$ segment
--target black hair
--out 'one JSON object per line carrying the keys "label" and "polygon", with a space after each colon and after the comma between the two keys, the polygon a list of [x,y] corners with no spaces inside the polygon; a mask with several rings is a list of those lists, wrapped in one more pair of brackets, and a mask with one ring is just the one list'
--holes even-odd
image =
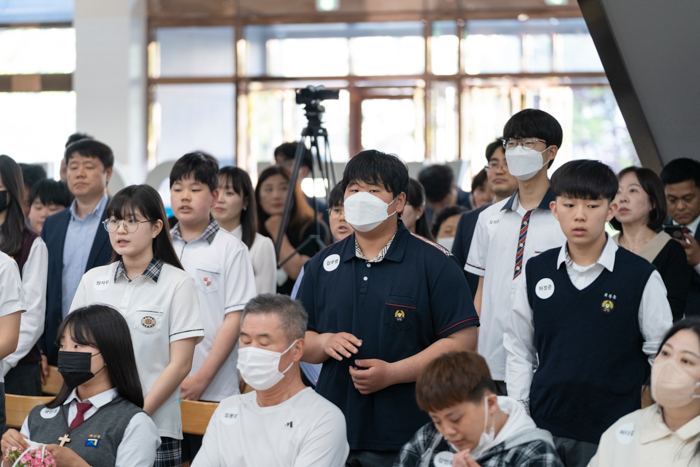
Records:
{"label": "black hair", "polygon": [[[137,369],[135,355],[129,327],[124,317],[115,309],[106,305],[91,305],[86,307],[74,310],[63,319],[55,339],[55,344],[60,347],[60,341],[63,334],[68,330],[73,341],[81,345],[88,345],[97,348],[104,360],[105,366],[111,383],[120,396],[142,409],[144,402],[143,392]],[[45,406],[52,408],[60,407],[66,400],[73,390],[64,383],[56,398]]]}
{"label": "black hair", "polygon": [[488,182],[488,178],[487,174],[486,169],[482,169],[473,177],[472,182],[472,191],[473,191],[477,188],[481,187],[487,183]]}
{"label": "black hair", "polygon": [[424,188],[427,200],[431,202],[439,202],[445,198],[452,190],[454,183],[454,174],[450,165],[433,165],[423,169],[419,172],[418,179]]}
{"label": "black hair", "polygon": [[434,215],[433,221],[431,229],[433,237],[437,239],[438,232],[443,222],[449,218],[467,211],[467,208],[459,205],[451,205],[443,208]]}
{"label": "black hair", "polygon": [[172,188],[173,184],[186,178],[192,175],[195,181],[199,183],[206,184],[212,192],[218,188],[218,176],[219,168],[216,159],[212,156],[199,152],[194,152],[186,154],[179,158],[173,166],[170,173],[170,188]]}
{"label": "black hair", "polygon": [[554,172],[551,178],[551,190],[556,197],[565,196],[572,198],[593,200],[606,199],[611,203],[618,191],[618,180],[611,168],[600,161],[586,160],[574,160],[566,163]]}
{"label": "black hair", "polygon": [[71,204],[70,193],[66,183],[62,181],[58,181],[51,179],[44,179],[35,184],[30,190],[28,199],[30,206],[37,198],[45,205],[58,205],[67,207]]}
{"label": "black hair", "polygon": [[503,149],[503,137],[497,137],[496,140],[488,144],[486,148],[485,155],[487,161],[490,162],[490,160],[494,153],[499,147]]}
{"label": "black hair", "polygon": [[[294,160],[298,146],[298,145],[302,143],[296,142],[289,142],[279,145],[274,151],[274,156],[281,155],[287,160]],[[302,166],[306,167],[310,170],[314,169],[313,168],[313,161],[312,152],[304,144],[303,151],[303,155]]]}
{"label": "black hair", "polygon": [[665,185],[674,184],[692,180],[696,186],[700,188],[700,162],[687,158],[679,158],[671,161],[665,165],[660,174],[660,178],[664,186]]}
{"label": "black hair", "polygon": [[409,178],[407,166],[398,156],[375,150],[364,150],[359,153],[350,159],[345,168],[341,182],[344,192],[351,183],[359,181],[370,184],[382,186],[395,197],[402,193],[407,193],[409,188]]}
{"label": "black hair", "polygon": [[[146,184],[142,185],[130,185],[119,191],[111,200],[107,206],[105,213],[106,217],[121,220],[134,217],[137,210],[145,219],[154,223],[160,219],[164,223],[160,232],[152,241],[153,254],[165,263],[180,269],[184,269],[181,264],[174,249],[168,228],[169,224],[162,200],[157,190]],[[122,256],[113,251],[111,262],[119,261]]]}
{"label": "black hair", "polygon": [[105,170],[114,166],[114,156],[110,147],[103,143],[90,138],[84,138],[73,143],[67,146],[65,152],[64,157],[67,165],[69,163],[72,156],[77,153],[84,157],[96,158],[100,160]]}
{"label": "black hair", "polygon": [[[506,140],[512,138],[525,138],[532,137],[544,140],[548,147],[553,145],[560,149],[562,144],[563,136],[563,131],[561,126],[555,118],[546,112],[538,109],[524,109],[511,117],[504,126],[503,137]],[[552,166],[553,160],[549,162],[548,168]]]}
{"label": "black hair", "polygon": [[[287,230],[288,237],[292,231],[294,237],[301,238],[304,231],[314,219],[315,214],[313,210],[306,201],[300,188],[289,186],[288,189],[294,190],[294,194],[291,207],[289,224]],[[282,167],[278,165],[273,165],[268,167],[260,174],[255,190],[255,198],[257,206],[258,228],[258,232],[265,236],[272,238],[270,234],[265,227],[265,221],[271,216],[263,210],[260,200],[260,193],[263,183],[269,178],[276,175],[282,176],[285,180],[289,181],[289,176],[286,170]]]}
{"label": "black hair", "polygon": [[[421,183],[411,177],[409,180],[409,189],[407,193],[407,198],[406,203],[410,205],[414,208],[425,208],[425,192]],[[430,231],[426,217],[425,211],[422,216],[416,220],[415,233],[431,240],[434,238]]]}
{"label": "black hair", "polygon": [[340,182],[335,185],[329,194],[328,201],[328,207],[333,208],[343,206],[344,202],[344,191],[342,187]]}
{"label": "black hair", "polygon": [[78,141],[85,139],[94,139],[91,135],[84,133],[74,133],[69,136],[65,144],[65,148]]}
{"label": "black hair", "polygon": [[[646,193],[652,208],[649,214],[647,225],[648,228],[655,231],[662,226],[668,215],[667,207],[663,185],[658,175],[650,169],[637,167],[628,167],[619,172],[618,176],[618,182],[626,175],[630,173],[635,174],[641,187]],[[616,230],[622,231],[622,225],[614,216],[610,223]]]}
{"label": "black hair", "polygon": [[18,164],[10,157],[6,155],[0,155],[0,177],[6,190],[7,204],[5,220],[0,229],[0,251],[10,256],[15,256],[21,251],[22,247],[24,230],[26,226],[24,214],[22,208],[24,185],[20,168]]}
{"label": "black hair", "polygon": [[242,241],[250,249],[254,242],[257,231],[257,207],[252,184],[250,177],[246,171],[237,167],[229,166],[219,169],[219,177],[223,183],[220,183],[221,190],[230,188],[238,194],[247,205],[246,209],[242,210],[240,217],[240,222],[242,230]]}
{"label": "black hair", "polygon": [[30,189],[34,187],[38,182],[47,178],[47,174],[43,167],[37,164],[33,164],[19,163],[23,179],[24,186]]}

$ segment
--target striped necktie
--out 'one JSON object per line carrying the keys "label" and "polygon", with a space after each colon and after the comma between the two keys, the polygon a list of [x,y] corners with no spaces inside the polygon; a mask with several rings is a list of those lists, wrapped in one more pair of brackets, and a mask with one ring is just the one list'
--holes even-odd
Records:
{"label": "striped necktie", "polygon": [[526,241],[529,225],[529,221],[533,210],[529,210],[531,211],[527,211],[522,220],[521,225],[516,256],[516,260],[513,279],[517,278],[521,274],[522,270],[523,263],[524,249]]}

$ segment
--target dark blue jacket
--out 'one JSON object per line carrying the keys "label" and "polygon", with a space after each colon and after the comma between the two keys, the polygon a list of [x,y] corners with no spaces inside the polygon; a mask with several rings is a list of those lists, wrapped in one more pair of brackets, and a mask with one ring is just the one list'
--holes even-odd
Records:
{"label": "dark blue jacket", "polygon": [[[464,268],[478,219],[480,213],[493,204],[488,204],[474,210],[465,212],[461,214],[458,224],[452,249],[452,253],[459,263],[462,268]],[[473,299],[478,288],[479,276],[463,271],[468,282]]]}
{"label": "dark blue jacket", "polygon": [[[39,341],[40,348],[47,357],[49,365],[57,365],[58,348],[54,344],[57,332],[62,320],[62,281],[64,245],[71,214],[68,208],[47,218],[42,229],[41,236],[47,247],[49,255],[46,305],[44,333]],[[108,264],[111,258],[113,251],[107,231],[99,225],[92,246],[85,245],[91,249],[87,260],[86,272],[90,269]],[[106,208],[101,219],[105,220]]]}

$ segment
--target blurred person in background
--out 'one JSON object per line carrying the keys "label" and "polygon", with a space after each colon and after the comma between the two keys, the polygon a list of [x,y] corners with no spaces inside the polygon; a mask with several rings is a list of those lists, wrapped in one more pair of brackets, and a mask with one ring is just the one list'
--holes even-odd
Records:
{"label": "blurred person in background", "polygon": [[[65,144],[65,149],[72,144],[83,139],[94,139],[91,135],[84,133],[74,133],[69,136]],[[66,182],[67,180],[67,167],[65,158],[62,158],[60,167],[59,176],[60,180]],[[71,200],[72,203],[72,197]]]}
{"label": "blurred person in background", "polygon": [[[275,163],[283,168],[287,171],[287,175],[290,176],[294,161],[299,142],[288,142],[282,144],[275,149],[274,153]],[[301,190],[301,182],[311,174],[313,166],[313,158],[312,151],[305,147],[303,149],[303,158],[296,183],[297,185],[297,190]],[[328,226],[327,206],[324,200],[320,198],[315,198],[309,197],[304,194],[308,204]]]}
{"label": "blurred person in background", "polygon": [[472,180],[472,191],[470,195],[470,202],[473,210],[492,204],[495,196],[488,179],[487,170],[484,168],[475,175]]}
{"label": "blurred person in background", "polygon": [[449,251],[452,249],[459,220],[461,215],[465,212],[466,208],[457,205],[445,207],[435,215],[431,230],[436,242],[441,245]]}
{"label": "blurred person in background", "polygon": [[62,211],[71,205],[69,190],[66,183],[62,181],[57,181],[50,179],[46,179],[37,183],[30,192],[29,196],[30,210],[28,218],[29,227],[38,234],[40,234],[47,217]]}
{"label": "blurred person in background", "polygon": [[31,204],[28,198],[31,190],[38,182],[47,178],[46,172],[42,166],[38,164],[33,164],[19,163],[23,180],[23,185],[24,187],[22,201],[22,208],[25,219],[29,214]]}
{"label": "blurred person in background", "polygon": [[401,215],[401,219],[406,227],[410,232],[415,233],[431,240],[435,239],[430,230],[425,213],[426,209],[425,204],[425,192],[423,186],[417,181],[411,178],[409,181],[409,187],[407,195],[407,203]]}
{"label": "blurred person in background", "polygon": [[426,214],[428,223],[431,224],[433,215],[444,207],[454,205],[459,205],[464,207],[468,210],[472,209],[470,201],[470,194],[462,190],[456,185],[454,173],[452,169],[448,164],[442,165],[432,165],[421,170],[418,177],[419,182],[423,185],[427,199]]}

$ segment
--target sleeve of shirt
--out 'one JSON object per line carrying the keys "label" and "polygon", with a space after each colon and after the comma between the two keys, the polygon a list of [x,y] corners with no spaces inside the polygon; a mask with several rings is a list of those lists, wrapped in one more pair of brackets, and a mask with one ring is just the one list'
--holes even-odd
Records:
{"label": "sleeve of shirt", "polygon": [[24,303],[26,310],[22,317],[21,322],[19,341],[16,351],[4,359],[4,374],[16,366],[19,361],[28,354],[43,333],[45,316],[48,263],[48,250],[42,239],[38,238],[33,243],[27,260],[24,266],[21,280],[24,296]]}
{"label": "sleeve of shirt", "polygon": [[508,396],[521,401],[527,406],[529,399],[529,393],[534,372],[537,366],[537,357],[534,345],[534,326],[531,308],[528,299],[525,271],[516,290],[513,308],[510,318],[506,323],[503,340],[506,351],[506,379]]}
{"label": "sleeve of shirt", "polygon": [[301,283],[297,292],[296,299],[301,302],[307,313],[308,317],[307,330],[318,332],[316,326],[314,284],[313,272],[308,269],[312,262],[308,262],[304,267],[304,274]]}
{"label": "sleeve of shirt", "polygon": [[155,463],[156,451],[161,444],[161,440],[156,426],[146,413],[141,412],[137,414],[132,418],[127,426],[121,441],[117,449],[115,467],[151,466]]}
{"label": "sleeve of shirt", "polygon": [[436,277],[431,277],[429,287],[431,313],[434,327],[438,338],[444,338],[461,329],[471,326],[479,326],[479,321],[465,276],[456,262],[451,258],[444,262]]}
{"label": "sleeve of shirt", "polygon": [[224,447],[219,445],[219,438],[218,434],[221,405],[215,410],[215,411],[210,420],[203,438],[201,447],[198,452],[191,465],[191,467],[209,467],[222,465],[219,453]]}
{"label": "sleeve of shirt", "polygon": [[426,441],[426,426],[421,427],[407,443],[403,445],[392,467],[413,467],[420,466],[420,460],[428,448]]}
{"label": "sleeve of shirt", "polygon": [[666,289],[659,273],[655,270],[650,276],[644,289],[640,303],[638,319],[640,328],[644,339],[643,350],[648,356],[651,365],[661,342],[664,336],[672,325],[672,314],[670,306],[666,297]]}
{"label": "sleeve of shirt", "polygon": [[277,263],[275,254],[274,245],[270,238],[258,235],[255,242],[260,242],[259,246],[256,245],[256,258],[252,259],[255,261],[255,277],[256,291],[258,294],[271,293],[276,293],[276,267]]}
{"label": "sleeve of shirt", "polygon": [[256,296],[255,278],[248,250],[242,243],[241,247],[231,252],[232,257],[226,262],[225,299],[224,314],[228,313],[243,310],[245,306],[250,300]]}
{"label": "sleeve of shirt", "polygon": [[698,265],[693,266],[694,270],[700,275],[700,263],[696,264]]}
{"label": "sleeve of shirt", "polygon": [[26,436],[27,436],[27,438],[31,440],[30,431],[28,425],[28,417],[26,417],[21,428],[20,433]]}
{"label": "sleeve of shirt", "polygon": [[334,410],[330,410],[321,415],[313,429],[303,442],[293,467],[314,467],[322,465],[330,467],[344,467],[349,451],[349,446],[346,437],[346,425],[344,417],[341,411],[333,406]]}
{"label": "sleeve of shirt", "polygon": [[169,328],[170,342],[197,336],[197,344],[203,339],[204,333],[198,295],[193,279],[188,276],[176,287],[172,300],[169,318]]}
{"label": "sleeve of shirt", "polygon": [[0,268],[0,317],[12,314],[16,312],[26,310],[24,303],[24,295],[18,265],[14,260],[8,260],[1,263]]}
{"label": "sleeve of shirt", "polygon": [[486,218],[490,213],[491,209],[485,209],[479,216],[475,229],[474,234],[468,254],[464,270],[470,273],[480,276],[485,276],[486,261],[489,244],[489,234],[487,226]]}
{"label": "sleeve of shirt", "polygon": [[88,305],[87,300],[86,277],[89,272],[82,277],[75,294],[69,311],[70,312]]}

